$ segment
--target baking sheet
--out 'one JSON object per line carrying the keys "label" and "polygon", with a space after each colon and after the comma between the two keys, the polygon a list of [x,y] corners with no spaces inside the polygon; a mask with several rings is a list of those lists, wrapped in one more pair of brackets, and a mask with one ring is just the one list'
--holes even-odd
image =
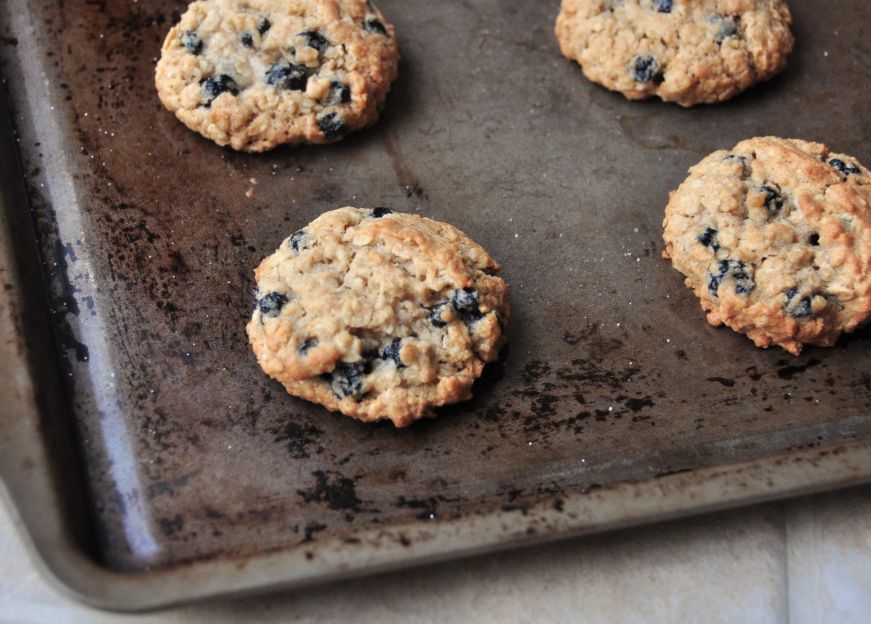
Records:
{"label": "baking sheet", "polygon": [[[871,49],[866,44],[870,10],[862,0],[845,0],[836,12],[820,1],[793,3],[799,44],[784,75],[724,105],[687,110],[657,102],[633,103],[588,83],[575,65],[561,58],[551,29],[558,2],[379,2],[397,28],[403,59],[381,123],[334,146],[285,148],[260,156],[233,153],[192,134],[161,107],[153,88],[153,67],[165,32],[185,6],[181,2],[66,3],[7,0],[3,5],[2,59],[28,205],[4,197],[8,214],[29,219],[35,236],[14,236],[15,248],[38,247],[43,273],[20,273],[25,261],[6,259],[19,275],[10,292],[51,319],[56,353],[30,339],[22,343],[31,363],[47,358],[56,363],[61,407],[30,406],[31,416],[70,424],[72,459],[47,451],[38,465],[57,501],[22,501],[21,466],[1,466],[6,484],[52,573],[88,600],[117,608],[147,607],[202,596],[297,584],[530,541],[586,532],[868,479],[870,331],[862,331],[830,350],[810,349],[800,358],[755,348],[742,336],[708,327],[695,299],[661,255],[661,215],[669,193],[703,155],[755,135],[770,134],[818,140],[868,163],[871,122],[864,85],[871,79]],[[511,355],[478,385],[473,402],[440,410],[440,418],[403,431],[357,423],[291,398],[259,371],[245,337],[255,265],[288,235],[325,210],[345,205],[385,205],[451,222],[480,242],[503,264],[512,291]],[[58,513],[55,529],[75,536],[61,552],[49,553],[29,519],[38,508]],[[20,434],[37,442],[46,444],[45,427]]]}

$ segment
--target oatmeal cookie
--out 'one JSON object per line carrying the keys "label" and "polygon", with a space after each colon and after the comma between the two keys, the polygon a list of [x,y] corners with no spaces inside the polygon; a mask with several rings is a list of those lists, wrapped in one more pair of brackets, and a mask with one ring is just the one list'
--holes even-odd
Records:
{"label": "oatmeal cookie", "polygon": [[481,375],[484,365],[497,359],[510,313],[507,284],[496,274],[500,267],[484,249],[450,225],[414,215],[394,213],[386,208],[364,209],[345,207],[324,214],[285,240],[255,271],[258,292],[256,306],[246,332],[262,369],[285,386],[289,393],[364,421],[388,419],[400,428],[430,414],[433,407],[470,399],[472,383]]}
{"label": "oatmeal cookie", "polygon": [[161,102],[191,129],[220,144],[239,150],[259,153],[284,143],[330,143],[377,120],[392,81],[396,78],[399,58],[394,29],[377,9],[367,0],[201,0],[193,2],[167,36],[156,71],[156,85]]}
{"label": "oatmeal cookie", "polygon": [[725,325],[748,336],[759,348],[777,344],[797,356],[805,345],[832,346],[842,332],[851,332],[867,321],[871,308],[871,172],[850,156],[832,153],[823,144],[766,137],[744,141],[730,151],[714,152],[690,170],[690,175],[670,197],[664,220],[665,255],[686,278],[686,283],[699,298],[712,326]]}
{"label": "oatmeal cookie", "polygon": [[769,79],[782,70],[794,45],[794,38],[790,31],[791,15],[785,0],[563,0],[556,24],[556,34],[564,56],[579,63],[585,75],[593,82],[622,93],[629,99],[645,99],[653,96],[685,106],[725,101],[756,83]]}

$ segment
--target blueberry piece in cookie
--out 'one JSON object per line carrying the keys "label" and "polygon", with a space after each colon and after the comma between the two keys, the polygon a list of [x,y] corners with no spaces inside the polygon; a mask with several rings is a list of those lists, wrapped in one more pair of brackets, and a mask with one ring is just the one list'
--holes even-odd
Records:
{"label": "blueberry piece in cookie", "polygon": [[399,338],[394,338],[388,346],[382,351],[381,358],[387,361],[391,361],[400,369],[405,367],[401,360],[400,353],[402,344],[402,340]]}
{"label": "blueberry piece in cookie", "polygon": [[846,176],[861,174],[861,170],[856,164],[849,165],[843,160],[838,158],[829,159],[829,164],[839,172]]}
{"label": "blueberry piece in cookie", "polygon": [[364,30],[369,33],[378,35],[383,36],[387,36],[388,32],[385,26],[379,19],[372,17],[373,18],[368,18],[364,21],[363,26]]}
{"label": "blueberry piece in cookie", "polygon": [[306,356],[314,347],[318,346],[319,342],[316,338],[307,338],[300,346],[298,349],[299,355]]}
{"label": "blueberry piece in cookie", "polygon": [[319,52],[323,52],[331,43],[319,32],[312,30],[300,32],[298,36],[304,39],[306,45],[317,50]]}
{"label": "blueberry piece in cookie", "polygon": [[[390,86],[397,77],[399,54],[394,28],[373,4],[361,0],[195,0],[167,34],[155,72],[155,84],[161,101],[184,125],[221,145],[248,152],[262,152],[283,144],[334,142],[377,121],[383,109]],[[235,97],[219,96],[227,91]]]}
{"label": "blueberry piece in cookie", "polygon": [[697,238],[697,241],[705,247],[709,247],[716,253],[719,249],[719,245],[716,240],[717,230],[708,226]]}
{"label": "blueberry piece in cookie", "polygon": [[708,289],[712,297],[718,298],[722,284],[728,281],[734,285],[734,293],[741,295],[749,295],[755,289],[755,283],[752,277],[748,273],[748,268],[743,262],[734,260],[721,260],[717,264],[714,270],[709,273],[708,285]]}
{"label": "blueberry piece in cookie", "polygon": [[428,317],[431,324],[437,328],[443,328],[447,326],[452,316],[446,318],[446,314],[451,316],[452,312],[451,304],[447,301],[443,301],[438,303],[429,309]]}
{"label": "blueberry piece in cookie", "polygon": [[790,30],[792,19],[786,0],[562,0],[555,28],[562,55],[578,63],[589,80],[634,100],[655,97],[684,106],[722,102],[758,83],[769,79],[783,70],[795,43]]}
{"label": "blueberry piece in cookie", "polygon": [[792,317],[800,319],[809,317],[813,315],[812,306],[812,296],[799,296],[798,289],[792,288],[785,293],[787,299],[786,310]]}
{"label": "blueberry piece in cookie", "polygon": [[305,244],[305,240],[307,236],[307,232],[303,229],[298,231],[291,235],[289,239],[289,244],[294,253],[299,253],[303,249]]}
{"label": "blueberry piece in cookie", "polygon": [[764,205],[770,215],[775,215],[784,207],[784,200],[779,190],[772,185],[768,184],[763,184],[760,189],[764,196]]}
{"label": "blueberry piece in cookie", "polygon": [[[258,362],[267,374],[282,384],[288,393],[364,421],[389,420],[401,428],[433,414],[436,407],[470,399],[472,388],[487,363],[496,361],[506,341],[504,333],[510,318],[507,285],[497,274],[500,267],[483,248],[451,225],[410,214],[388,212],[374,219],[375,210],[346,207],[323,214],[302,229],[304,240],[318,241],[310,246],[283,244],[254,271],[258,292],[268,293],[259,299],[246,331]],[[271,294],[288,293],[286,300]]]}
{"label": "blueberry piece in cookie", "polygon": [[192,54],[198,55],[202,52],[203,44],[202,39],[194,32],[190,31],[185,31],[181,36],[180,41],[185,49]]}
{"label": "blueberry piece in cookie", "polygon": [[465,288],[454,291],[451,299],[451,303],[458,314],[467,323],[476,321],[483,317],[479,309],[478,294],[473,288]]}
{"label": "blueberry piece in cookie", "polygon": [[238,85],[232,77],[226,74],[211,76],[202,81],[201,85],[202,97],[201,101],[203,106],[208,108],[217,97],[223,93],[227,92],[235,96],[239,93]]}
{"label": "blueberry piece in cookie", "polygon": [[372,209],[371,217],[376,219],[381,218],[387,215],[393,214],[393,210],[389,208],[383,207],[376,207]]}
{"label": "blueberry piece in cookie", "polygon": [[334,395],[340,399],[348,398],[357,399],[361,397],[363,393],[363,384],[366,368],[364,364],[357,363],[349,364],[340,361],[331,373],[325,375],[325,379],[327,380]]}
{"label": "blueberry piece in cookie", "polygon": [[280,89],[296,90],[300,91],[305,90],[308,80],[311,74],[309,68],[303,65],[291,63],[284,60],[280,60],[275,62],[266,72],[266,83]]}
{"label": "blueberry piece in cookie", "polygon": [[262,317],[268,318],[272,318],[278,315],[288,300],[287,296],[277,292],[271,292],[258,299],[257,305]]}
{"label": "blueberry piece in cookie", "polygon": [[[711,326],[725,325],[748,336],[759,347],[779,346],[796,355],[807,345],[832,346],[841,334],[854,331],[871,317],[871,173],[852,157],[831,153],[825,145],[797,140],[761,137],[744,141],[729,152],[715,152],[690,169],[689,176],[671,195],[664,220],[665,253],[697,296]],[[857,171],[847,176],[833,161],[837,160]],[[715,261],[702,248],[712,249],[717,257]],[[734,166],[742,158],[746,166]]]}
{"label": "blueberry piece in cookie", "polygon": [[317,123],[326,140],[332,140],[340,137],[348,130],[347,126],[341,117],[336,112],[330,112],[318,118]]}
{"label": "blueberry piece in cookie", "polygon": [[333,80],[330,84],[330,90],[327,99],[327,103],[335,105],[346,104],[351,102],[351,88],[346,84],[336,80]]}
{"label": "blueberry piece in cookie", "polygon": [[652,82],[659,85],[665,79],[655,58],[649,55],[641,55],[635,59],[633,66],[633,70],[636,81],[642,83]]}
{"label": "blueberry piece in cookie", "polygon": [[711,22],[716,26],[716,33],[715,40],[718,45],[722,45],[725,40],[731,37],[738,37],[738,25],[736,19],[731,16],[718,16],[720,15],[711,17]]}

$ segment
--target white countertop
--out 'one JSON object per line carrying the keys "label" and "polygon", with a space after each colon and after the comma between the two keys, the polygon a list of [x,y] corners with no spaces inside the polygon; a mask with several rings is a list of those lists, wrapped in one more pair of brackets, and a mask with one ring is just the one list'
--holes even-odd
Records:
{"label": "white countertop", "polygon": [[205,623],[368,623],[527,622],[536,624],[554,622],[614,623],[861,624],[871,623],[871,487],[866,487],[635,529],[326,586],[293,593],[201,604],[148,615],[125,616],[92,610],[64,597],[38,575],[11,523],[7,510],[0,503],[0,624]]}

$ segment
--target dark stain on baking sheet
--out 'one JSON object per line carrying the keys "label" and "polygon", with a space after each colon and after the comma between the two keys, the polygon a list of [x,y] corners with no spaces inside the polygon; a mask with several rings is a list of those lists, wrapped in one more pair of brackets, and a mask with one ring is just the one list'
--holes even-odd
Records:
{"label": "dark stain on baking sheet", "polygon": [[[383,530],[384,541],[412,546],[421,533],[391,531],[401,523],[444,523],[497,509],[531,524],[538,501],[559,512],[569,496],[663,475],[740,462],[793,448],[813,448],[871,435],[871,355],[868,329],[830,349],[810,349],[801,357],[755,349],[746,338],[707,325],[697,302],[660,254],[662,211],[670,192],[705,153],[757,134],[805,135],[871,163],[867,137],[855,129],[871,127],[865,87],[871,79],[862,31],[865,0],[845,0],[836,12],[822,2],[793,3],[799,45],[784,76],[723,105],[685,110],[658,102],[631,102],[586,82],[577,66],[560,58],[551,28],[559,2],[378,2],[400,32],[402,72],[379,124],[329,147],[287,147],[258,156],[221,149],[188,130],[160,105],[153,88],[153,65],[168,26],[179,19],[184,2],[67,3],[10,1],[33,24],[33,37],[4,25],[0,49],[5,73],[29,53],[50,75],[11,83],[32,216],[53,300],[52,317],[87,473],[100,561],[115,569],[136,570],[300,547],[315,560],[324,541],[336,539],[353,549],[365,530]],[[288,235],[322,212],[345,204],[392,207],[450,221],[480,242],[501,262],[512,291],[511,355],[487,369],[469,403],[437,409],[438,417],[405,430],[358,423],[290,397],[258,369],[243,330],[252,309],[253,268]],[[51,120],[61,144],[49,154],[41,144]],[[26,101],[23,86],[46,96]]]}

